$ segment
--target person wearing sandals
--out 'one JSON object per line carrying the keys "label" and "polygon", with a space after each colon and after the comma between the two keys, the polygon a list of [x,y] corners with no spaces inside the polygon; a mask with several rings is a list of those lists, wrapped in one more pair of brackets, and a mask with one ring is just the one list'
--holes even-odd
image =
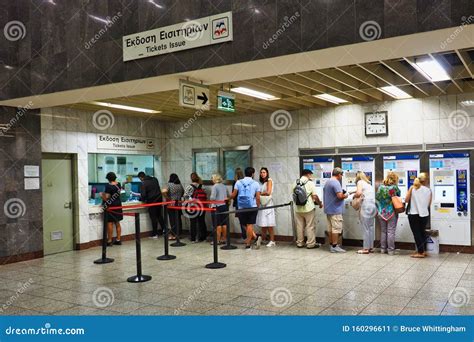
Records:
{"label": "person wearing sandals", "polygon": [[[114,172],[110,172],[106,174],[106,179],[110,182],[105,185],[105,191],[101,195],[103,202],[104,211],[109,207],[123,206],[120,197],[121,191],[121,187],[120,183],[116,181],[117,177]],[[121,228],[120,221],[123,221],[122,209],[115,209],[111,212],[109,212],[103,217],[107,216],[108,246],[117,245],[121,245]],[[115,241],[113,241],[113,227],[115,224],[117,235]]]}
{"label": "person wearing sandals", "polygon": [[381,248],[381,253],[387,253],[390,255],[394,255],[395,251],[395,235],[398,219],[398,214],[395,212],[392,201],[392,197],[401,195],[401,192],[398,186],[399,178],[394,172],[388,172],[383,182],[379,187],[376,194],[377,207],[379,220],[381,228],[381,236],[380,240]]}
{"label": "person wearing sandals", "polygon": [[[266,240],[267,232],[268,232],[270,236],[270,240],[266,246],[271,247],[275,246],[274,228],[276,224],[275,215],[275,210],[274,208],[259,210],[257,217],[257,225],[261,228],[261,232],[262,240]],[[267,167],[262,167],[260,170],[260,177],[259,179],[261,187],[260,201],[262,207],[272,206],[274,205],[272,195],[274,189],[273,182],[271,178],[269,178],[269,173]]]}
{"label": "person wearing sandals", "polygon": [[[181,200],[184,194],[184,189],[177,174],[172,173],[169,178],[167,188],[163,191],[167,199],[176,202]],[[181,210],[168,210],[168,214],[171,228],[170,233],[169,240],[176,240],[177,230],[182,231]]]}
{"label": "person wearing sandals", "polygon": [[357,189],[353,196],[354,199],[360,198],[361,202],[359,213],[359,217],[363,230],[363,249],[357,251],[358,254],[368,254],[373,252],[375,232],[375,217],[377,213],[377,209],[375,203],[375,192],[368,178],[364,172],[360,171],[356,175],[356,183]]}
{"label": "person wearing sandals", "polygon": [[[211,204],[211,207],[216,208],[216,211],[211,212],[213,227],[216,231],[218,244],[225,244],[226,242],[228,221],[229,215],[227,214],[217,214],[219,213],[229,211],[229,206],[225,203],[219,203],[217,204]],[[227,199],[229,194],[227,188],[222,182],[223,180],[220,174],[213,174],[211,178],[214,185],[212,186],[210,198],[211,201],[223,201]]]}
{"label": "person wearing sandals", "polygon": [[410,256],[414,258],[424,258],[426,255],[425,242],[426,244],[426,236],[425,232],[426,226],[429,220],[429,208],[431,204],[432,196],[431,190],[428,186],[428,177],[426,173],[422,173],[414,180],[414,184],[409,189],[404,202],[409,203],[407,211],[409,223],[415,240],[417,252]]}

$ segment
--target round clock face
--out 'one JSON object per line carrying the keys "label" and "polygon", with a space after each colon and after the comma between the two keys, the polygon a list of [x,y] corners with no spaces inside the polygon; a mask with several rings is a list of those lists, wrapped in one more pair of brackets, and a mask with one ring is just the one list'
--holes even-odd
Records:
{"label": "round clock face", "polygon": [[387,135],[388,133],[387,112],[376,112],[374,113],[366,113],[365,118],[365,136],[383,135]]}

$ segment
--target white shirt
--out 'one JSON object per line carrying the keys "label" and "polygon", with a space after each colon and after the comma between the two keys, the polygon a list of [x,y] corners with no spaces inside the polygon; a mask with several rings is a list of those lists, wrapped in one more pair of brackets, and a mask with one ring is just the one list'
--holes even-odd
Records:
{"label": "white shirt", "polygon": [[425,217],[429,216],[429,210],[431,194],[431,190],[427,187],[422,185],[419,189],[412,188],[410,203],[409,214],[414,215],[418,215],[421,217]]}

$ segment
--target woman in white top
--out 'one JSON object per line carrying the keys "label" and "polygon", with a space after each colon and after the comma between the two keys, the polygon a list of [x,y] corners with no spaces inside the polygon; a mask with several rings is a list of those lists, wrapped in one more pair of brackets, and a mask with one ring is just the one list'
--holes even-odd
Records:
{"label": "woman in white top", "polygon": [[[275,246],[274,231],[274,226],[276,225],[275,214],[275,210],[273,208],[269,209],[259,210],[258,212],[256,224],[261,228],[262,240],[265,240],[268,232],[270,236],[270,240],[266,246],[271,247]],[[272,194],[274,189],[273,182],[271,178],[269,178],[269,173],[267,167],[262,167],[260,171],[260,179],[261,190],[260,201],[262,207],[273,206]]]}
{"label": "woman in white top", "polygon": [[356,176],[356,181],[357,189],[354,195],[354,198],[361,198],[362,200],[359,213],[359,217],[363,230],[363,249],[359,250],[357,254],[368,254],[373,252],[375,232],[375,217],[377,214],[377,210],[375,202],[375,192],[368,178],[364,172],[359,171]]}
{"label": "woman in white top", "polygon": [[428,186],[428,177],[426,173],[421,173],[415,180],[413,186],[410,187],[404,202],[409,203],[408,216],[410,226],[415,240],[417,251],[416,253],[410,256],[414,258],[424,258],[426,255],[425,246],[426,240],[425,229],[429,219],[429,208],[431,204],[432,196],[430,188]]}

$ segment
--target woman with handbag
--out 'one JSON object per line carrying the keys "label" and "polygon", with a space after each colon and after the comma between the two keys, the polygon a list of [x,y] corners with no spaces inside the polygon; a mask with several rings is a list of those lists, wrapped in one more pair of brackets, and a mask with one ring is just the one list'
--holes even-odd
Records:
{"label": "woman with handbag", "polygon": [[409,205],[407,211],[409,223],[415,240],[417,252],[410,256],[414,258],[424,258],[426,255],[425,245],[426,241],[426,236],[425,232],[426,226],[429,220],[429,208],[431,204],[432,196],[430,188],[427,186],[428,182],[428,177],[426,173],[422,173],[414,180],[414,184],[409,190],[406,197],[406,201]]}
{"label": "woman with handbag", "polygon": [[368,178],[364,172],[360,171],[356,173],[356,183],[357,189],[353,196],[352,206],[359,211],[359,217],[363,230],[363,249],[357,251],[358,254],[368,254],[373,252],[375,232],[375,221],[374,219],[377,213],[377,209],[375,203],[375,192]]}
{"label": "woman with handbag", "polygon": [[[274,231],[274,226],[276,225],[275,214],[275,210],[272,208],[268,209],[260,210],[259,209],[256,223],[261,229],[262,240],[265,240],[268,232],[270,236],[270,240],[266,246],[271,247],[275,246]],[[269,178],[269,173],[267,167],[262,167],[260,171],[260,177],[259,179],[261,187],[260,202],[262,207],[273,206],[272,194],[274,189],[273,182],[271,178]]]}
{"label": "woman with handbag", "polygon": [[395,251],[395,235],[398,218],[398,213],[403,212],[401,200],[400,199],[401,192],[398,186],[399,178],[394,172],[388,172],[383,182],[379,187],[376,196],[378,215],[381,228],[381,236],[380,240],[381,248],[381,253],[387,253],[390,255],[394,255]]}

